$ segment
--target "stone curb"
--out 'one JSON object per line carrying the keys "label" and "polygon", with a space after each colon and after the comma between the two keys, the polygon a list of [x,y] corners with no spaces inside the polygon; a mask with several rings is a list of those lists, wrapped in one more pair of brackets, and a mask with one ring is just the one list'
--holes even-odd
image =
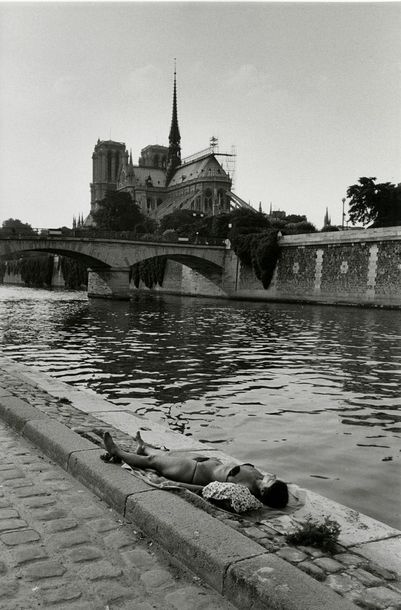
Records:
{"label": "stone curb", "polygon": [[103,463],[99,458],[102,451],[95,445],[21,400],[11,396],[0,396],[0,416],[12,427],[39,447],[42,451],[90,489],[129,521],[131,520],[178,562],[199,576],[238,607],[255,609],[280,608],[284,610],[344,610],[355,608],[353,604],[292,565],[273,554],[268,553],[265,548],[175,494],[152,488],[142,481],[130,475],[119,467]]}

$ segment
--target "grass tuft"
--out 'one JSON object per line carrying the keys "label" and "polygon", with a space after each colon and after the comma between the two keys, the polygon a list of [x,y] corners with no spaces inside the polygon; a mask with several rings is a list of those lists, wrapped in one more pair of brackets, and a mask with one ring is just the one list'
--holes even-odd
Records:
{"label": "grass tuft", "polygon": [[286,541],[290,543],[290,544],[315,547],[325,551],[331,552],[335,551],[341,529],[339,524],[335,521],[327,517],[321,522],[316,521],[309,517],[296,531],[286,536]]}

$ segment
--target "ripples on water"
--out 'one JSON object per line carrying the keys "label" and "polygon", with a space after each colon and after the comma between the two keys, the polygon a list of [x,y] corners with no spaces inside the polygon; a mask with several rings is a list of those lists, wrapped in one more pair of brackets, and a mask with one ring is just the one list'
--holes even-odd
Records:
{"label": "ripples on water", "polygon": [[168,424],[171,428],[205,441],[294,481],[401,528],[399,513],[400,488],[399,479],[401,424],[400,394],[401,366],[401,324],[399,311],[260,303],[245,303],[206,299],[142,296],[129,303],[93,300],[89,302],[83,294],[0,287],[0,336],[3,352],[17,361],[32,365],[68,383],[90,389],[116,403]]}

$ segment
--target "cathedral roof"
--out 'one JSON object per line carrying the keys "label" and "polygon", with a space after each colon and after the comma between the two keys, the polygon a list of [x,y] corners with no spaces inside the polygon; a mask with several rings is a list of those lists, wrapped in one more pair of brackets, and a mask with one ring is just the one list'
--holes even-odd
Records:
{"label": "cathedral roof", "polygon": [[125,149],[125,144],[121,142],[114,141],[110,139],[108,140],[102,140],[98,139],[97,143],[95,146],[95,150],[99,148],[114,148]]}
{"label": "cathedral roof", "polygon": [[189,180],[206,177],[209,175],[209,170],[214,173],[221,174],[221,176],[228,176],[213,154],[211,153],[206,156],[185,164],[178,167],[169,183],[169,186],[177,185]]}
{"label": "cathedral roof", "polygon": [[147,181],[150,175],[153,187],[165,187],[166,179],[166,175],[164,170],[160,168],[154,168],[137,166],[133,166],[134,181],[137,186],[145,186]]}
{"label": "cathedral roof", "polygon": [[197,196],[201,194],[201,190],[197,190],[193,193],[189,193],[178,195],[170,193],[168,197],[158,207],[156,211],[156,215],[158,219],[160,219],[165,216],[173,212],[178,209],[189,209],[191,203]]}

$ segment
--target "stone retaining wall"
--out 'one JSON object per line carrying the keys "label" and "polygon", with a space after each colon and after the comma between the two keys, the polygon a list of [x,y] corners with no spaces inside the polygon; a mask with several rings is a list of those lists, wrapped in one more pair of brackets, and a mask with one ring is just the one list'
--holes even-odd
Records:
{"label": "stone retaining wall", "polygon": [[[155,289],[160,292],[256,300],[301,301],[333,304],[366,305],[392,307],[401,307],[401,226],[381,229],[353,230],[338,232],[297,235],[284,237],[280,240],[281,252],[271,286],[265,291],[251,268],[243,267],[232,252],[226,256],[226,271],[234,275],[229,285],[217,286],[194,271],[172,262],[167,265],[163,286]],[[150,290],[141,285],[139,290]]]}
{"label": "stone retaining wall", "polygon": [[[287,301],[391,307],[401,308],[401,226],[378,229],[356,230],[286,236],[280,239],[280,257],[270,287],[265,290],[250,268],[242,266],[232,250],[225,250],[223,275],[214,282],[197,271],[168,259],[163,285],[152,287],[152,292],[199,296],[270,301]],[[115,298],[118,291],[114,290],[111,282],[101,277],[102,273],[89,271],[88,296]],[[139,291],[150,291],[142,282],[137,290],[132,281],[120,295],[125,298]],[[53,285],[59,287],[64,285],[55,261]],[[21,283],[20,278],[5,274],[4,283]],[[110,273],[114,277],[119,270],[112,269]]]}

